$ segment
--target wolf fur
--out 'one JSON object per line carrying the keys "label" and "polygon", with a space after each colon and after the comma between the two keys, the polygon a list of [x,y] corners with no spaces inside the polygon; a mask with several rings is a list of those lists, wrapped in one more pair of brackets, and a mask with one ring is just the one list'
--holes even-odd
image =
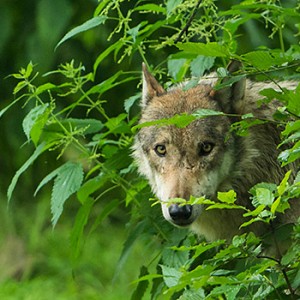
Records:
{"label": "wolf fur", "polygon": [[[246,220],[242,215],[242,211],[229,209],[218,209],[206,210],[203,205],[186,206],[181,207],[175,204],[170,203],[170,199],[175,198],[189,199],[191,195],[198,197],[204,196],[216,201],[217,191],[235,190],[238,198],[237,203],[249,208],[252,208],[249,190],[254,185],[261,182],[280,183],[288,169],[281,167],[277,159],[279,152],[277,146],[280,141],[280,130],[273,122],[250,127],[248,136],[240,137],[230,131],[230,126],[237,118],[226,116],[213,116],[202,119],[195,120],[185,128],[179,128],[172,125],[158,127],[154,126],[144,127],[137,133],[133,148],[133,155],[137,163],[139,172],[147,178],[154,193],[161,201],[164,218],[177,226],[191,226],[192,230],[205,237],[209,241],[221,238],[230,239],[235,235],[242,233],[240,226]],[[143,96],[141,103],[142,109],[140,123],[173,117],[174,115],[185,113],[190,114],[199,109],[207,109],[224,112],[228,114],[241,115],[252,113],[256,118],[271,119],[277,107],[276,102],[258,107],[257,100],[263,98],[258,94],[262,89],[269,88],[279,89],[275,83],[255,82],[244,79],[220,90],[213,89],[216,83],[215,73],[200,80],[198,85],[190,89],[184,89],[181,84],[166,91],[149,72],[143,65]],[[295,222],[300,214],[300,201],[296,199],[290,202],[291,208],[285,213],[277,216],[276,223],[283,224]],[[261,222],[257,222],[243,230],[251,230],[260,236],[268,230]],[[238,72],[241,67],[239,62],[235,61],[228,66],[229,73]],[[278,83],[282,87],[293,89],[298,83],[286,81]]]}

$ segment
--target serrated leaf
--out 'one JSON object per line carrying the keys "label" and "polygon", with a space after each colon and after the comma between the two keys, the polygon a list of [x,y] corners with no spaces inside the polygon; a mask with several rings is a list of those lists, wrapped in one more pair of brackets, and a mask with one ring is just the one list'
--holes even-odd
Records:
{"label": "serrated leaf", "polygon": [[163,265],[161,265],[162,272],[163,274],[163,278],[165,283],[168,287],[172,287],[177,285],[178,284],[180,279],[182,275],[182,271],[181,273],[178,269],[170,267]]}
{"label": "serrated leaf", "polygon": [[144,127],[155,126],[165,126],[174,125],[180,128],[183,128],[190,124],[190,123],[196,119],[194,115],[180,114],[182,115],[176,115],[170,118],[161,119],[153,121],[145,122],[132,127],[132,132],[134,132],[139,129]]}
{"label": "serrated leaf", "polygon": [[104,24],[107,19],[107,17],[105,16],[97,16],[93,18],[74,28],[67,33],[59,42],[56,46],[55,49],[56,49],[63,43],[67,40],[80,33],[91,29],[100,25],[100,24]]}
{"label": "serrated leaf", "polygon": [[51,147],[51,145],[47,145],[44,143],[42,143],[36,148],[34,152],[30,157],[22,166],[16,173],[13,178],[8,188],[7,195],[8,199],[8,203],[10,201],[12,194],[13,191],[16,185],[19,178],[28,168],[41,154],[49,148]]}
{"label": "serrated leaf", "polygon": [[226,47],[215,42],[207,43],[200,43],[189,42],[185,43],[177,43],[176,46],[181,50],[185,52],[201,55],[212,57],[225,57],[229,56],[228,50]]}
{"label": "serrated leaf", "polygon": [[247,54],[242,55],[243,57],[247,62],[248,63],[257,68],[260,70],[266,70],[277,65],[282,65],[282,64],[287,62],[288,58],[282,55],[282,52],[277,50],[262,51],[260,50],[261,51],[256,51],[245,53]]}
{"label": "serrated leaf", "polygon": [[39,105],[34,108],[30,110],[30,111],[25,117],[22,122],[23,130],[28,140],[30,139],[30,132],[33,126],[36,121],[37,117],[45,111],[47,107],[46,105]]}
{"label": "serrated leaf", "polygon": [[39,105],[32,109],[25,117],[22,124],[23,128],[23,130],[28,140],[31,138],[33,141],[36,146],[41,134],[43,128],[48,118],[49,112],[45,114],[46,111],[48,107],[48,104],[42,104],[44,105]]}
{"label": "serrated leaf", "polygon": [[67,162],[61,167],[60,167],[54,182],[51,198],[52,225],[55,226],[63,210],[63,206],[66,200],[73,194],[78,191],[81,186],[83,179],[83,169],[80,163]]}

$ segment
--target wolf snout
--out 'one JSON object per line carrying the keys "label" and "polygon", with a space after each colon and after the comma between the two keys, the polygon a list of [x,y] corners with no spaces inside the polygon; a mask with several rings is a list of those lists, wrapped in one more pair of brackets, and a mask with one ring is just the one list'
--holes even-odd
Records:
{"label": "wolf snout", "polygon": [[171,204],[168,209],[170,217],[173,223],[179,226],[183,226],[191,224],[193,221],[192,215],[193,211],[193,207],[190,205],[185,205]]}

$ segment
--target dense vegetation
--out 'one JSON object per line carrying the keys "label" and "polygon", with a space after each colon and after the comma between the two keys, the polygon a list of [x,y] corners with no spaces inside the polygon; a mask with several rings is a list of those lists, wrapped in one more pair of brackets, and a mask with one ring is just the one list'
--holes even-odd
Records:
{"label": "dense vegetation", "polygon": [[[68,1],[59,1],[59,6],[44,0],[37,5],[36,34],[29,37],[27,58],[16,55],[22,66],[19,72],[14,71],[6,81],[15,85],[5,104],[1,107],[0,116],[7,125],[5,140],[1,142],[4,150],[2,169],[9,168],[7,161],[12,161],[15,170],[3,176],[2,198],[6,188],[11,213],[6,220],[8,231],[15,231],[11,243],[17,243],[23,265],[17,267],[3,279],[3,287],[0,291],[6,297],[14,293],[20,297],[30,294],[39,299],[49,299],[59,294],[62,299],[97,299],[97,295],[106,291],[105,299],[119,299],[125,295],[134,299],[238,299],[295,299],[300,286],[300,225],[286,226],[273,237],[280,241],[287,236],[291,237],[292,243],[288,251],[279,258],[260,255],[261,239],[252,234],[236,236],[231,243],[222,240],[207,244],[186,231],[173,228],[162,219],[158,204],[153,206],[149,200],[152,196],[146,181],[138,177],[130,154],[138,113],[141,85],[141,65],[144,61],[154,75],[168,86],[187,78],[198,78],[213,69],[222,77],[226,75],[226,65],[232,58],[244,63],[244,72],[232,78],[231,83],[247,75],[257,80],[299,79],[300,1],[283,2],[272,0],[217,1],[210,0],[126,1],[101,1],[94,7],[90,2],[91,15],[81,14],[86,2],[77,1],[78,13],[73,15],[76,25],[70,31],[66,31],[66,25],[71,18],[72,7]],[[295,91],[262,90],[261,101],[269,101],[275,97],[282,102],[284,108],[273,117],[283,128],[282,143],[292,145],[278,157],[284,166],[299,159],[300,153],[300,84]],[[272,222],[277,212],[285,212],[290,198],[300,197],[299,174],[291,181],[289,171],[279,185],[262,183],[251,189],[255,210],[246,212],[251,222]],[[216,209],[236,209],[234,190],[219,195],[220,203],[210,203]],[[239,134],[247,134],[247,128],[259,122],[248,115],[232,128]],[[107,285],[113,274],[103,269],[112,267],[115,274],[115,289],[103,288],[101,281]],[[45,256],[64,258],[53,261],[23,254],[29,251],[34,256],[38,250]],[[15,5],[11,4],[5,8],[9,13],[1,22],[12,24],[11,14]],[[70,245],[59,245],[59,235],[70,234]],[[35,287],[43,284],[43,279],[48,281],[47,293]],[[29,237],[28,246],[24,246],[16,236]],[[49,280],[57,270],[68,272],[55,279]],[[21,279],[20,285],[9,279],[12,275]],[[68,286],[61,285],[60,278],[68,278]],[[27,225],[22,223],[22,218],[35,219]],[[182,127],[182,120],[179,116],[173,123]],[[96,259],[103,254],[109,258],[104,262]],[[48,222],[50,218],[54,231],[50,234]],[[203,112],[197,117],[205,117],[208,112]],[[50,69],[54,61],[59,67]],[[52,218],[47,212],[49,202]],[[121,229],[126,225],[126,233]],[[64,244],[69,242],[64,236]]]}

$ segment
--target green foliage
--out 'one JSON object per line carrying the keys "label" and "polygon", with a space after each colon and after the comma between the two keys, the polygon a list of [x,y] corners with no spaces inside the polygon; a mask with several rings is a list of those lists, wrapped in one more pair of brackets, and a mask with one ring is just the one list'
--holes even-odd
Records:
{"label": "green foliage", "polygon": [[[44,74],[43,83],[32,62],[11,76],[18,81],[13,91],[15,99],[0,111],[0,117],[15,105],[27,110],[22,125],[26,141],[33,149],[32,153],[15,174],[8,189],[7,196],[11,199],[19,179],[35,161],[42,161],[45,153],[54,154],[59,165],[42,180],[36,189],[36,193],[53,179],[51,201],[52,225],[56,225],[63,211],[65,203],[72,195],[77,197],[79,207],[71,235],[71,244],[74,260],[79,258],[84,244],[86,229],[92,232],[118,209],[128,209],[130,213],[129,232],[118,264],[117,275],[122,272],[122,268],[136,241],[143,238],[154,249],[145,266],[141,267],[137,287],[131,299],[140,299],[149,294],[151,299],[268,299],[294,297],[300,285],[300,262],[299,224],[284,228],[269,239],[282,240],[282,237],[291,236],[291,244],[286,253],[278,257],[261,254],[261,240],[251,233],[234,237],[233,241],[200,242],[193,236],[169,227],[156,218],[147,200],[150,194],[144,181],[138,178],[130,154],[134,131],[145,126],[186,126],[196,119],[224,115],[224,113],[201,109],[192,115],[182,115],[167,119],[137,125],[134,113],[140,94],[133,93],[126,99],[127,88],[132,81],[139,82],[141,72],[125,71],[133,65],[133,61],[144,62],[150,67],[151,63],[157,60],[166,67],[151,68],[156,75],[162,77],[170,76],[167,85],[183,80],[187,76],[200,77],[213,67],[218,68],[218,77],[228,77],[224,67],[231,58],[242,61],[245,67],[244,71],[228,79],[217,88],[231,85],[247,75],[256,76],[258,80],[267,79],[277,82],[279,78],[299,78],[299,69],[300,48],[295,37],[299,35],[299,2],[292,1],[293,8],[274,0],[248,0],[224,8],[212,0],[195,1],[170,0],[147,3],[143,1],[104,1],[98,3],[93,17],[65,34],[56,47],[63,48],[70,39],[91,29],[111,27],[107,39],[109,43],[96,58],[90,73],[86,71],[81,63],[62,63],[58,69]],[[271,225],[277,213],[284,213],[289,206],[288,200],[300,196],[300,172],[293,179],[289,171],[279,185],[272,183],[261,183],[251,188],[253,210],[237,205],[235,191],[218,194],[218,201],[202,198],[190,198],[190,204],[206,204],[208,209],[237,209],[243,211],[245,219],[244,227],[259,221]],[[281,88],[278,82],[278,90],[268,89],[261,91],[262,103],[277,98],[283,106],[274,117],[274,122],[283,127],[280,160],[284,167],[300,159],[300,119],[299,102],[300,84],[294,92]],[[267,43],[252,47],[245,51],[239,47],[240,32],[259,22],[264,25],[257,30],[248,30],[246,36],[249,40],[262,31],[267,30],[266,35],[277,45],[271,48]],[[243,116],[231,115],[242,119],[231,127],[240,135],[246,135],[249,127],[272,121],[255,119],[249,114]],[[104,65],[109,59],[112,66],[118,63],[119,71],[108,74],[101,72]],[[115,106],[116,99],[121,97],[125,112],[114,114],[110,108]],[[91,222],[90,215],[97,203],[101,203],[101,211],[96,219]],[[184,88],[189,88],[197,83],[199,79],[188,81]],[[99,72],[103,81],[97,82]],[[285,41],[285,33],[290,37]]]}

